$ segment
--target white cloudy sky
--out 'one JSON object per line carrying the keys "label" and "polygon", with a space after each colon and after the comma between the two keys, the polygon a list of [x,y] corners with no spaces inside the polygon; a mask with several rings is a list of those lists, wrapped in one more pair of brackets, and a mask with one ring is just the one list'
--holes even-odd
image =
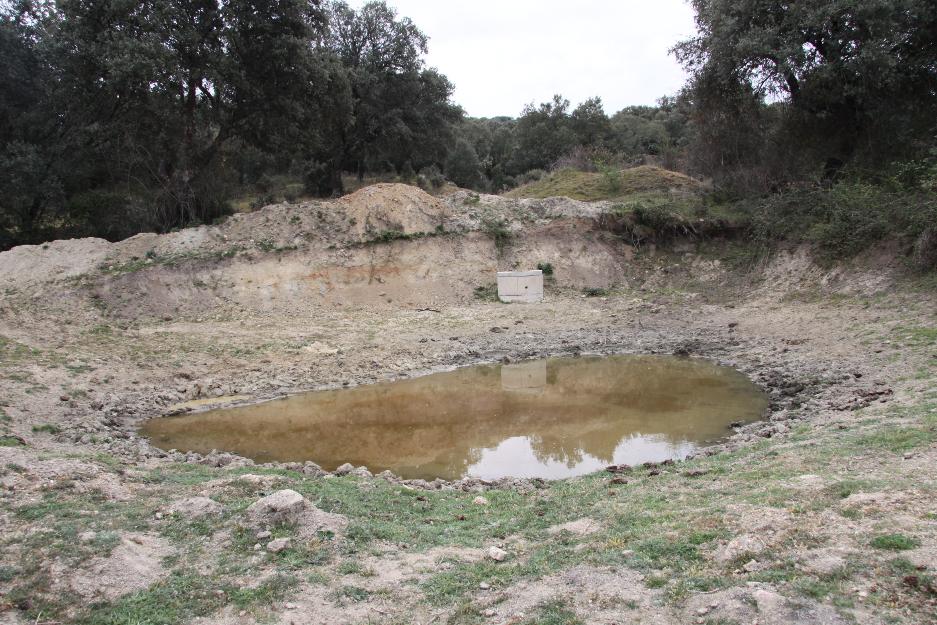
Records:
{"label": "white cloudy sky", "polygon": [[[684,73],[668,50],[677,42],[694,34],[693,12],[684,0],[387,0],[402,15],[410,17],[430,38],[427,62],[447,75],[456,87],[454,98],[472,116],[518,115],[526,103],[546,101],[559,92],[575,104],[594,95],[601,95],[607,114],[631,104],[653,104],[658,97],[675,93],[684,82]],[[352,0],[349,4],[360,7],[364,0]]]}

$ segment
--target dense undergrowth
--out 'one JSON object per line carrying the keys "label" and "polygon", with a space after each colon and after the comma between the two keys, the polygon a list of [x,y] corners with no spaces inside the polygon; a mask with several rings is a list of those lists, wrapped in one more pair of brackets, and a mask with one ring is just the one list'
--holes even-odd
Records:
{"label": "dense undergrowth", "polygon": [[657,177],[658,186],[626,191],[624,187],[615,189],[586,172],[560,172],[548,185],[523,187],[510,194],[516,197],[540,197],[547,192],[590,200],[612,200],[614,206],[599,218],[600,225],[634,245],[665,242],[678,238],[745,238],[754,252],[765,253],[782,244],[812,244],[818,261],[827,262],[848,259],[885,240],[895,241],[910,267],[922,271],[937,270],[937,193],[927,188],[853,181],[845,181],[830,185],[804,185],[755,198],[727,199],[701,186],[671,187],[665,178]]}

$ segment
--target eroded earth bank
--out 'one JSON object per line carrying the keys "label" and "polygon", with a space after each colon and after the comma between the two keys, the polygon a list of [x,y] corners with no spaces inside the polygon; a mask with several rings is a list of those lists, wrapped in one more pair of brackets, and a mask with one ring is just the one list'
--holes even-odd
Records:
{"label": "eroded earth bank", "polygon": [[[12,623],[760,623],[920,623],[937,621],[937,478],[937,307],[932,286],[909,274],[891,249],[872,250],[846,266],[820,267],[800,247],[759,254],[732,238],[670,238],[654,243],[605,217],[610,205],[559,199],[534,200],[456,193],[437,199],[404,185],[376,185],[334,202],[273,206],[211,226],[111,243],[85,238],[0,253],[0,463],[2,547],[0,621]],[[143,419],[212,405],[245,403],[310,389],[350,386],[482,362],[515,362],[542,356],[658,352],[734,365],[767,391],[772,402],[764,421],[741,428],[727,442],[683,463],[626,468],[563,481],[408,481],[358,468],[328,474],[314,464],[262,465],[225,453],[187,454],[154,448],[137,433]],[[504,305],[490,296],[495,270],[532,267],[549,262],[554,270],[541,305]]]}

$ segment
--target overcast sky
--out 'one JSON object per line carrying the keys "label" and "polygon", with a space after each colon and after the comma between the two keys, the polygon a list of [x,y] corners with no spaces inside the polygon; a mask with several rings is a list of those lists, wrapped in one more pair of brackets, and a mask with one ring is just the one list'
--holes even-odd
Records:
{"label": "overcast sky", "polygon": [[[653,104],[661,95],[672,95],[683,85],[685,74],[668,51],[676,42],[694,34],[693,12],[684,0],[387,0],[401,15],[409,17],[430,37],[427,64],[440,70],[455,84],[454,100],[472,116],[519,115],[525,103],[548,101],[554,93],[561,93],[574,104],[594,95],[601,96],[608,114],[632,104]],[[364,0],[351,0],[350,5],[360,7]]]}

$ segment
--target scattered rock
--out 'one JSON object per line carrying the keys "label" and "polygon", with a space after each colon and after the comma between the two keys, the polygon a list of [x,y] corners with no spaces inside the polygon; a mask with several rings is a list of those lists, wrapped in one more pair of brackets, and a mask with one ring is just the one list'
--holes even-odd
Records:
{"label": "scattered rock", "polygon": [[224,509],[222,505],[208,497],[198,496],[173,502],[164,512],[173,515],[177,515],[187,519],[192,519],[201,518],[209,516],[221,515]]}
{"label": "scattered rock", "polygon": [[497,562],[501,562],[504,561],[508,554],[505,550],[495,546],[491,546],[487,551],[486,554],[488,558]]}
{"label": "scattered rock", "polygon": [[267,551],[274,553],[278,553],[284,550],[289,548],[291,545],[291,538],[279,538],[273,540],[269,542],[266,546]]}
{"label": "scattered rock", "polygon": [[370,478],[374,476],[365,466],[361,466],[356,468],[348,474],[359,477]]}
{"label": "scattered rock", "polygon": [[356,469],[352,464],[348,463],[344,463],[337,468],[333,472],[335,475],[340,476],[348,475]]}
{"label": "scattered rock", "polygon": [[555,525],[547,529],[548,534],[556,534],[565,531],[578,536],[585,536],[597,532],[601,529],[601,525],[593,519],[589,518],[582,518],[561,524]]}
{"label": "scattered rock", "polygon": [[729,541],[728,544],[720,548],[716,551],[715,558],[716,561],[723,564],[733,561],[744,555],[754,555],[759,554],[765,550],[766,546],[764,542],[759,538],[755,536],[747,534],[742,534]]}
{"label": "scattered rock", "polygon": [[841,556],[833,553],[815,552],[809,552],[802,557],[801,567],[804,571],[821,576],[827,576],[832,575],[842,570],[846,564],[846,560]]}

